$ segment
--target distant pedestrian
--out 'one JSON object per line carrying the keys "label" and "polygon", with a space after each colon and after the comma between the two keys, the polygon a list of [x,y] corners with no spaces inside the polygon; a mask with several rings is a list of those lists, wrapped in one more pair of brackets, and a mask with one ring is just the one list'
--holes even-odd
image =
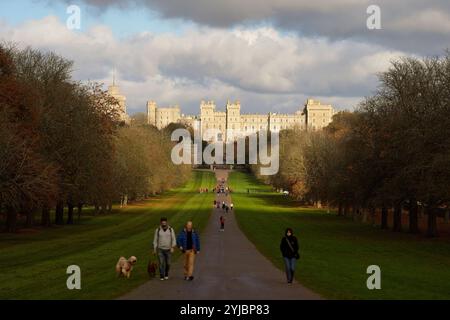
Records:
{"label": "distant pedestrian", "polygon": [[228,205],[226,205],[225,210],[227,214],[229,210],[229,209]]}
{"label": "distant pedestrian", "polygon": [[185,280],[191,281],[194,279],[193,274],[194,269],[195,255],[200,253],[200,241],[198,233],[193,229],[192,221],[188,221],[185,227],[177,237],[177,244],[181,251],[183,252],[185,261],[184,262],[184,274]]}
{"label": "distant pedestrian", "polygon": [[220,231],[224,232],[222,231],[224,231],[225,222],[225,218],[222,216],[220,216]]}
{"label": "distant pedestrian", "polygon": [[233,210],[234,206],[234,204],[232,203],[230,203],[230,209]]}
{"label": "distant pedestrian", "polygon": [[300,258],[299,251],[299,247],[297,238],[293,234],[293,230],[290,228],[286,228],[285,236],[281,239],[280,248],[285,264],[286,275],[287,277],[287,281],[290,285],[293,282],[296,262],[296,260]]}
{"label": "distant pedestrian", "polygon": [[176,246],[176,242],[175,233],[172,228],[168,225],[167,218],[160,218],[160,226],[156,230],[154,236],[153,244],[154,250],[154,254],[157,254],[159,264],[160,280],[169,280],[169,272],[171,259],[171,255],[174,251],[174,247]]}

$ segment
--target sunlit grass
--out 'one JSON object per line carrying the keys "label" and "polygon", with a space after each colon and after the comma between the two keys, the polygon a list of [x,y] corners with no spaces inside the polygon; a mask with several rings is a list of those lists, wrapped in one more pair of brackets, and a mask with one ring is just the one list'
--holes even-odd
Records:
{"label": "sunlit grass", "polygon": [[[4,271],[0,272],[0,299],[107,299],[119,296],[148,280],[146,269],[148,261],[151,256],[153,233],[159,222],[160,217],[165,216],[177,232],[181,229],[185,222],[191,219],[200,231],[204,228],[211,212],[213,193],[198,193],[198,188],[205,187],[212,188],[215,184],[215,176],[210,172],[194,171],[193,176],[187,185],[162,195],[130,206],[125,209],[116,208],[112,214],[83,217],[79,223],[72,226],[56,227],[36,233],[11,235],[5,234],[0,235],[0,268]],[[115,265],[119,257],[134,255],[139,259],[130,280],[117,279],[115,275]],[[81,266],[82,289],[70,291],[66,286],[66,267],[73,264]]]}
{"label": "sunlit grass", "polygon": [[[400,234],[353,222],[342,217],[338,217],[334,212],[328,213],[324,210],[300,207],[293,201],[280,194],[273,192],[271,188],[258,182],[253,176],[235,171],[230,177],[229,184],[236,191],[232,194],[237,219],[241,228],[258,249],[279,268],[283,268],[279,247],[280,241],[286,227],[292,227],[300,241],[301,259],[297,268],[296,278],[303,284],[328,298],[343,299],[450,299],[450,242],[440,239],[426,239],[407,234]],[[382,273],[381,282],[382,290],[368,290],[366,286],[366,267],[373,264],[379,265]],[[252,189],[251,193],[247,194],[247,189]]]}

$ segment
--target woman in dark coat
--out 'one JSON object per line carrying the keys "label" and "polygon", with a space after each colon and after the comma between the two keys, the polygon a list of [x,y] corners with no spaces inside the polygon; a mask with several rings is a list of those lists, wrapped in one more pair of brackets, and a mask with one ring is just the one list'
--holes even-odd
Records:
{"label": "woman in dark coat", "polygon": [[281,239],[280,248],[285,264],[286,275],[287,277],[287,281],[290,285],[294,279],[294,275],[296,260],[299,259],[299,247],[297,238],[293,234],[293,230],[290,228],[286,228],[285,236]]}

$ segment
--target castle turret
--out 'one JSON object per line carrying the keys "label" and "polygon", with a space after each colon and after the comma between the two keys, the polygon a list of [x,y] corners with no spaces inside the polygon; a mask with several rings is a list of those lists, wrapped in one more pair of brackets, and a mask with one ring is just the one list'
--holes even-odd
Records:
{"label": "castle turret", "polygon": [[113,81],[112,85],[108,87],[108,91],[109,95],[116,99],[118,101],[119,107],[119,115],[122,121],[128,121],[129,119],[127,114],[126,101],[126,97],[120,93],[119,87],[116,84],[115,70],[113,76]]}
{"label": "castle turret", "polygon": [[147,124],[149,124],[155,126],[156,126],[156,112],[157,106],[155,101],[148,101],[147,104]]}
{"label": "castle turret", "polygon": [[307,99],[304,110],[304,114],[306,115],[306,128],[309,129],[316,130],[321,129],[325,127],[330,123],[335,112],[331,105],[327,105],[321,104],[321,102],[317,100],[311,99]]}
{"label": "castle turret", "polygon": [[241,128],[240,100],[238,100],[233,103],[227,102],[226,111],[226,122],[227,132],[226,137],[227,141],[229,141],[233,140],[240,134]]}

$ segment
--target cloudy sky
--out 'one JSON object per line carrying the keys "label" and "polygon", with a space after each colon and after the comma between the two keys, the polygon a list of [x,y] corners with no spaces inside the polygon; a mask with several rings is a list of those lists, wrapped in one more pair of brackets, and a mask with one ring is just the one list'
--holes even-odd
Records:
{"label": "cloudy sky", "polygon": [[[370,95],[377,87],[376,73],[385,70],[391,60],[406,55],[424,56],[441,55],[450,45],[450,0],[339,0],[244,0],[73,0],[18,0],[14,1],[0,1],[0,40],[53,51],[75,61],[74,76],[77,80],[91,80],[109,84],[115,66],[119,84],[128,101],[129,113],[144,111],[147,100],[155,100],[161,106],[179,104],[185,114],[198,114],[200,99],[215,100],[221,110],[228,99],[241,101],[242,112],[292,112],[298,109],[309,96],[334,105],[339,109],[351,109],[365,96]],[[381,30],[369,30],[366,25],[367,9],[373,3],[381,8]],[[73,3],[81,8],[81,30],[71,30],[67,26],[67,7]]]}

